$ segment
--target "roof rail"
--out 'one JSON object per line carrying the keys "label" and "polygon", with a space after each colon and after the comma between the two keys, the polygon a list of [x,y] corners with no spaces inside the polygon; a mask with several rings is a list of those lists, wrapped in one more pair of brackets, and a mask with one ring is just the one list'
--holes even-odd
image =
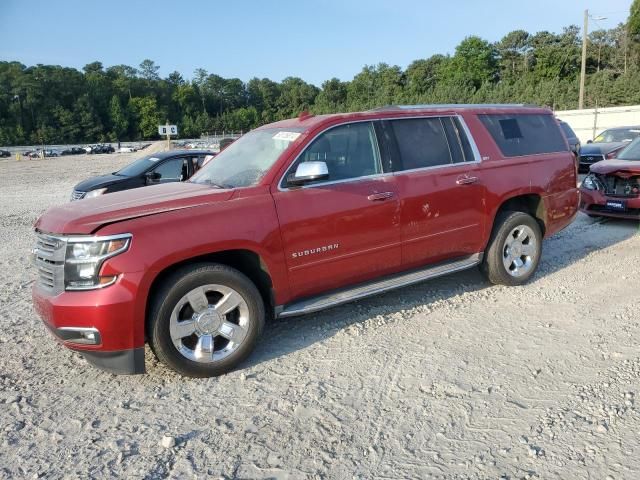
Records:
{"label": "roof rail", "polygon": [[426,109],[433,109],[470,108],[516,108],[530,107],[541,108],[537,105],[531,104],[518,104],[511,103],[507,104],[429,104],[407,105],[389,105],[372,109],[369,111],[374,112],[392,110],[403,110]]}

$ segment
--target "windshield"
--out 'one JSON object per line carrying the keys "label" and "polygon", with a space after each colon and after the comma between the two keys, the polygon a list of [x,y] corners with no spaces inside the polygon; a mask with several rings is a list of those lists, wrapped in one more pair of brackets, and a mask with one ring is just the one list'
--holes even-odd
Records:
{"label": "windshield", "polygon": [[132,177],[140,175],[161,159],[153,156],[147,156],[135,161],[122,169],[114,173],[117,175],[122,176]]}
{"label": "windshield", "polygon": [[234,142],[216,156],[214,160],[201,169],[190,181],[195,183],[216,185],[222,188],[231,188],[251,186],[257,184],[279,157],[300,135],[304,129],[298,128],[280,128],[276,129],[263,129],[251,131]]}
{"label": "windshield", "polygon": [[634,140],[617,155],[617,159],[628,160],[636,160],[640,161],[640,137]]}
{"label": "windshield", "polygon": [[636,128],[630,129],[615,129],[607,130],[603,132],[594,139],[594,143],[600,143],[621,142],[630,141],[640,136],[640,129]]}

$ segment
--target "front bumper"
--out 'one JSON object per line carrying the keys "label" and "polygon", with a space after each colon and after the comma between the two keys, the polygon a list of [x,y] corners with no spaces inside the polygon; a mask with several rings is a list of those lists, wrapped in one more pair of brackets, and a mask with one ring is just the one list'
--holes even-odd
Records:
{"label": "front bumper", "polygon": [[135,294],[130,283],[121,278],[115,284],[103,289],[87,291],[66,291],[53,296],[35,283],[32,293],[34,308],[56,340],[66,347],[80,353],[92,364],[109,372],[123,374],[145,373],[144,356],[144,327],[135,325]]}
{"label": "front bumper", "polygon": [[[625,219],[640,220],[640,197],[611,197],[606,195],[600,191],[596,190],[588,190],[581,187],[581,194],[580,211],[586,214],[590,215]],[[620,211],[607,208],[607,201],[622,201],[626,202],[626,211]]]}

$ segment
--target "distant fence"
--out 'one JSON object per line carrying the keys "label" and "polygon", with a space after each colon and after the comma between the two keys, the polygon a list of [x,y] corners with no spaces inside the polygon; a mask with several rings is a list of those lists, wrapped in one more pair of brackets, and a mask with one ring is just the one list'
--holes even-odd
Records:
{"label": "distant fence", "polygon": [[635,106],[626,106],[576,110],[556,111],[555,113],[558,118],[569,124],[583,144],[592,139],[604,130],[610,128],[626,126],[636,126],[640,125],[640,105]]}
{"label": "distant fence", "polygon": [[242,131],[238,132],[228,132],[222,131],[224,132],[203,133],[199,140],[214,144],[219,143],[220,140],[224,138],[231,138],[236,139],[241,137],[245,132]]}

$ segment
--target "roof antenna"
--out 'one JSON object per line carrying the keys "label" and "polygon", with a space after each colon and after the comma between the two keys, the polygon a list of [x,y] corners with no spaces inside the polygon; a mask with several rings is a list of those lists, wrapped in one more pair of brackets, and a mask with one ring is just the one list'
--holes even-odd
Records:
{"label": "roof antenna", "polygon": [[315,116],[309,112],[310,111],[304,110],[299,114],[298,119],[300,120],[304,120],[308,118]]}

